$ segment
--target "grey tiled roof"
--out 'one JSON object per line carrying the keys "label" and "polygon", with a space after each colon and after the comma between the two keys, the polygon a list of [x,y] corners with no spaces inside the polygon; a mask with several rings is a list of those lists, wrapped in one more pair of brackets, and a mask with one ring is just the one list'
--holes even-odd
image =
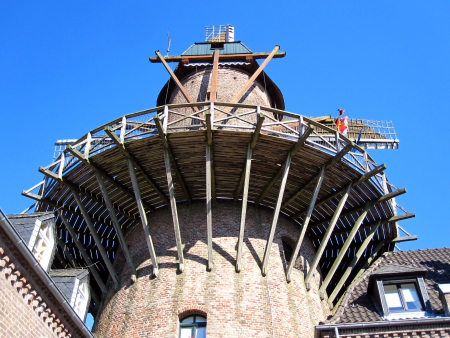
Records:
{"label": "grey tiled roof", "polygon": [[438,249],[412,250],[408,251],[390,252],[386,253],[375,261],[356,281],[349,286],[335,314],[327,323],[352,323],[382,321],[382,317],[367,289],[369,281],[370,275],[379,275],[393,273],[422,273],[426,272],[424,279],[430,300],[432,312],[437,315],[443,314],[444,310],[441,302],[439,298],[438,284],[450,283],[450,248],[440,248]]}
{"label": "grey tiled roof", "polygon": [[28,244],[32,235],[35,225],[36,220],[44,221],[49,219],[54,218],[54,214],[51,212],[44,212],[40,213],[18,214],[7,215],[7,216],[11,223],[24,241]]}

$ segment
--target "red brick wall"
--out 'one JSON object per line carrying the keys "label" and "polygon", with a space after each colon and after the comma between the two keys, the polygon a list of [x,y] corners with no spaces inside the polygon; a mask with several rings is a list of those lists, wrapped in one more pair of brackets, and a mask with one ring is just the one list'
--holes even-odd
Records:
{"label": "red brick wall", "polygon": [[34,338],[49,337],[81,337],[79,330],[66,318],[64,313],[59,304],[42,283],[39,278],[31,269],[18,251],[7,238],[5,233],[0,230],[0,337]]}
{"label": "red brick wall", "polygon": [[179,205],[178,209],[185,260],[185,272],[177,273],[177,255],[171,214],[168,208],[153,213],[149,220],[150,228],[158,258],[160,273],[159,278],[151,279],[152,267],[142,228],[138,225],[126,237],[138,274],[138,280],[134,285],[130,280],[130,271],[119,249],[114,265],[121,280],[121,289],[115,293],[111,290],[105,300],[94,328],[97,337],[178,337],[179,317],[189,312],[207,313],[207,337],[313,337],[314,325],[324,320],[329,313],[326,301],[320,301],[317,290],[321,272],[316,272],[310,292],[306,291],[301,270],[310,265],[314,254],[314,249],[309,239],[305,239],[297,265],[300,270],[294,270],[292,283],[286,283],[285,276],[286,265],[281,240],[285,235],[295,241],[300,227],[284,217],[280,217],[271,250],[269,273],[265,278],[261,274],[260,266],[274,211],[262,208],[257,210],[252,207],[248,210],[243,251],[243,271],[235,273],[235,260],[241,208],[239,203],[217,202],[213,209],[213,235],[214,267],[211,272],[206,271],[207,254],[206,231],[206,202],[198,202],[191,205]]}

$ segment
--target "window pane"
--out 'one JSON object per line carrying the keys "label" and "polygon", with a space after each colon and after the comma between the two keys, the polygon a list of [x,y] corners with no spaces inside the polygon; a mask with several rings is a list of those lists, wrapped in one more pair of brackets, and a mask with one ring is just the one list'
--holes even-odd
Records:
{"label": "window pane", "polygon": [[196,338],[206,338],[206,327],[201,327],[197,328],[196,332],[197,334],[196,333]]}
{"label": "window pane", "polygon": [[399,311],[404,310],[398,293],[396,285],[384,285],[385,296],[388,307],[390,311]]}
{"label": "window pane", "polygon": [[401,287],[405,302],[407,306],[408,310],[419,310],[422,308],[418,294],[415,285],[416,284],[410,283],[406,284],[401,284]]}
{"label": "window pane", "polygon": [[188,328],[180,328],[180,336],[178,337],[183,338],[191,338],[192,330],[192,328],[190,327]]}
{"label": "window pane", "polygon": [[180,322],[184,324],[187,323],[185,324],[190,324],[194,323],[194,316],[190,316],[185,318]]}
{"label": "window pane", "polygon": [[196,316],[196,323],[202,323],[206,322],[206,318],[202,316]]}

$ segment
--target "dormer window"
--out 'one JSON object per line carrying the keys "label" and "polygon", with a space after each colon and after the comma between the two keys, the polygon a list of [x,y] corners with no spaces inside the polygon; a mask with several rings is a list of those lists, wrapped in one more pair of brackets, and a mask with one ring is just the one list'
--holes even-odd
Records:
{"label": "dormer window", "polygon": [[36,235],[36,240],[32,250],[32,253],[43,268],[46,270],[49,264],[53,249],[55,241],[53,231],[53,222],[47,222],[41,224]]}
{"label": "dormer window", "polygon": [[382,267],[371,274],[368,287],[371,294],[377,305],[381,316],[388,320],[397,319],[405,319],[409,318],[426,317],[431,310],[429,299],[424,282],[423,277],[426,273],[425,268],[390,264],[392,265]]}
{"label": "dormer window", "polygon": [[384,293],[387,305],[390,312],[405,311],[423,311],[423,308],[415,282],[406,283],[394,282],[385,281],[387,282],[383,282]]}

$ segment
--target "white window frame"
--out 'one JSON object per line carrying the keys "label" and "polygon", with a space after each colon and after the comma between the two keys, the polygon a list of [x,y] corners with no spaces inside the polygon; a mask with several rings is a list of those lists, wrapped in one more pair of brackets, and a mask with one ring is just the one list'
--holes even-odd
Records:
{"label": "white window frame", "polygon": [[33,255],[36,259],[43,269],[47,271],[50,264],[50,262],[55,243],[54,233],[53,230],[54,222],[44,222],[36,221],[37,232],[32,250],[31,250]]}

